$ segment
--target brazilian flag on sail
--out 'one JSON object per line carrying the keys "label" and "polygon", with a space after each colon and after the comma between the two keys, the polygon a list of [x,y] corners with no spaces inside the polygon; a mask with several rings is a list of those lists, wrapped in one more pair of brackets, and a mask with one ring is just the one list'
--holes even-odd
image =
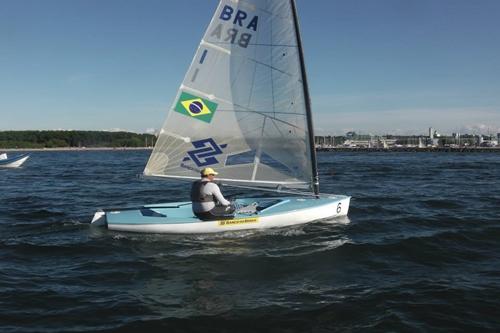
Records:
{"label": "brazilian flag on sail", "polygon": [[188,93],[182,92],[177,103],[175,107],[175,111],[195,119],[210,123],[214,115],[217,108],[218,104],[212,102],[194,95]]}

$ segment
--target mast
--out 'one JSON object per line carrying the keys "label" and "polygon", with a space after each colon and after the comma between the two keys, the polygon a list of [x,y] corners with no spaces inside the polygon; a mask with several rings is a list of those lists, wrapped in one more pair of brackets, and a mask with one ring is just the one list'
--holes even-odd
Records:
{"label": "mast", "polygon": [[319,195],[319,178],[317,166],[317,160],[315,146],[315,141],[311,108],[311,104],[309,91],[304,59],[303,50],[299,26],[297,10],[295,0],[290,0],[292,9],[295,29],[297,40],[301,70],[305,103],[310,145],[310,153],[312,169],[312,182],[313,190],[316,195]]}

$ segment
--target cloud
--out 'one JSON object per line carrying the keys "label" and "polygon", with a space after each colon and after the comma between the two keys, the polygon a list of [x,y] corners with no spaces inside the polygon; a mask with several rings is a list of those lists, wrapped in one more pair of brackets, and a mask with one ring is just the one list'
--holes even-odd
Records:
{"label": "cloud", "polygon": [[144,133],[151,134],[156,134],[157,130],[154,128],[147,128],[144,132]]}
{"label": "cloud", "polygon": [[472,124],[464,125],[464,126],[460,128],[460,133],[481,134],[493,134],[500,133],[500,126],[491,126],[487,124],[484,124],[478,123],[476,124]]}
{"label": "cloud", "polygon": [[500,127],[500,98],[492,98],[491,92],[487,91],[483,93],[474,94],[469,92],[421,90],[422,91],[392,91],[370,92],[355,94],[326,94],[313,96],[313,112],[315,123],[322,125],[315,132],[326,134],[343,134],[347,131],[352,130],[359,132],[379,134],[425,134],[430,126],[444,134],[450,134],[454,132],[485,134],[498,132]]}
{"label": "cloud", "polygon": [[110,129],[105,129],[102,131],[109,132],[134,132],[129,129],[117,128],[112,128]]}

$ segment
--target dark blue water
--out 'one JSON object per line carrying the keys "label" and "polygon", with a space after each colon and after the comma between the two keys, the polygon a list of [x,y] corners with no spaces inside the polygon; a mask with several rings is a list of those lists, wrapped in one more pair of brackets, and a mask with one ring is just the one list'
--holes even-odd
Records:
{"label": "dark blue water", "polygon": [[353,196],[348,219],[326,221],[288,229],[195,236],[147,235],[116,232],[89,226],[95,208],[135,205],[188,198],[188,186],[182,183],[140,180],[135,176],[141,172],[149,151],[108,151],[104,152],[36,152],[21,170],[0,170],[0,332],[68,332],[107,331],[133,332],[161,330],[167,332],[490,332],[500,330],[500,154],[408,153],[319,153],[322,191]]}

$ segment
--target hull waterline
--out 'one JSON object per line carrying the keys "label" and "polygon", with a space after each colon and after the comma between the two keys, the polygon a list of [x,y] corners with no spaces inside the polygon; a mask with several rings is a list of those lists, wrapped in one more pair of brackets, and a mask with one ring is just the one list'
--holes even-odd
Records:
{"label": "hull waterline", "polygon": [[183,202],[143,206],[138,208],[132,209],[97,211],[92,221],[92,225],[104,225],[111,230],[148,233],[195,234],[206,233],[216,233],[228,231],[277,228],[302,224],[325,219],[346,216],[349,208],[350,196],[333,195],[320,198],[299,198],[287,197],[258,199],[254,198],[238,199],[237,202],[244,205],[257,204],[257,211],[253,213],[238,213],[231,219],[212,221],[201,221],[192,214],[190,202]]}

